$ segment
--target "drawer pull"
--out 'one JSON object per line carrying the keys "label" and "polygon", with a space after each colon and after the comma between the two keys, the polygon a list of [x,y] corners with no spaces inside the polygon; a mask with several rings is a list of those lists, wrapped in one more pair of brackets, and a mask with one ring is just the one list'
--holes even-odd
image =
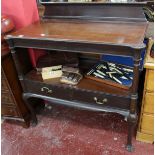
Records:
{"label": "drawer pull", "polygon": [[46,87],[42,87],[41,90],[42,92],[51,93],[52,93],[52,90]]}
{"label": "drawer pull", "polygon": [[96,104],[103,104],[107,102],[107,98],[105,98],[101,101],[98,100],[97,97],[94,97],[94,102],[95,100]]}

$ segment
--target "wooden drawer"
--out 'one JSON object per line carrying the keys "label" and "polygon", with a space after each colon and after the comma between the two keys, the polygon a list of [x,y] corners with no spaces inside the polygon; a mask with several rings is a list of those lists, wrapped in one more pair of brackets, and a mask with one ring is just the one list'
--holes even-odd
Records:
{"label": "wooden drawer", "polygon": [[152,70],[147,70],[147,79],[146,79],[147,81],[146,85],[146,89],[149,91],[154,91],[154,71]]}
{"label": "wooden drawer", "polygon": [[2,104],[9,104],[13,105],[14,103],[13,97],[7,92],[2,92],[1,94],[1,98]]}
{"label": "wooden drawer", "polygon": [[[25,80],[25,85],[27,90],[24,90],[30,93],[30,92],[38,94],[62,99],[67,100],[79,102],[91,105],[99,106],[103,107],[103,106],[107,107],[111,107],[113,108],[129,110],[130,100],[130,98],[126,98],[115,96],[105,94],[102,92],[88,91],[90,90],[75,89],[77,88],[67,86],[65,89],[61,83],[61,86],[57,85],[51,85],[43,83],[33,81]],[[44,89],[44,91],[41,90]],[[50,92],[47,91],[52,91]]]}
{"label": "wooden drawer", "polygon": [[11,106],[8,106],[2,105],[1,114],[5,116],[11,116],[18,117],[19,116],[17,111],[15,107]]}
{"label": "wooden drawer", "polygon": [[25,82],[26,90],[24,91],[28,91],[30,93],[35,93],[41,95],[47,96],[49,97],[58,98],[66,100],[71,100],[72,94],[72,89],[66,88],[62,86],[56,85],[47,84],[39,82],[31,81],[27,80],[23,81]]}
{"label": "wooden drawer", "polygon": [[4,71],[2,67],[1,68],[1,79],[6,79]]}
{"label": "wooden drawer", "polygon": [[7,81],[5,79],[1,79],[1,89],[7,91],[9,91],[7,84]]}
{"label": "wooden drawer", "polygon": [[150,134],[154,134],[154,119],[153,115],[142,114],[141,124],[140,128],[141,132]]}
{"label": "wooden drawer", "polygon": [[143,108],[143,112],[148,113],[152,113],[153,115],[154,111],[154,94],[152,93],[148,93],[146,92],[144,99]]}
{"label": "wooden drawer", "polygon": [[104,92],[99,92],[83,90],[84,91],[80,90],[74,90],[73,96],[73,100],[75,101],[79,101],[93,105],[96,105],[104,107],[109,107],[118,109],[122,109],[129,110],[130,100],[130,98],[121,97],[109,95],[107,94],[102,93]]}

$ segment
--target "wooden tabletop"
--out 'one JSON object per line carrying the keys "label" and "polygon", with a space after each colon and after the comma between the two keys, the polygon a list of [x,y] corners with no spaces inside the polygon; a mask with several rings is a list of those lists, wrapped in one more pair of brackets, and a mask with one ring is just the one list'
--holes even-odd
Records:
{"label": "wooden tabletop", "polygon": [[16,32],[11,34],[10,38],[26,38],[33,39],[35,38],[43,40],[45,39],[52,40],[57,40],[81,42],[100,43],[114,44],[131,46],[138,46],[142,44],[145,33],[147,27],[147,23],[143,22],[124,22],[98,21],[70,20],[59,20],[54,19],[50,20],[47,20],[43,22],[37,22]]}

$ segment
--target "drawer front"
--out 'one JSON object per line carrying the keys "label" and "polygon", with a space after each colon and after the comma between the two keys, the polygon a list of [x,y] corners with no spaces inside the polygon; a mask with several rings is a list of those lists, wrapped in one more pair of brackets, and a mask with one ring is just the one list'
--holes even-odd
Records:
{"label": "drawer front", "polygon": [[143,104],[144,108],[143,106],[143,111],[147,113],[152,113],[153,115],[154,111],[154,94],[152,93],[148,93],[146,92],[144,100],[144,106]]}
{"label": "drawer front", "polygon": [[31,81],[26,80],[25,81],[24,80],[25,84],[27,90],[26,91],[31,93],[35,93],[41,95],[43,95],[51,97],[63,99],[70,100],[72,95],[72,91],[71,89],[60,86],[57,86],[43,83]]}
{"label": "drawer front", "polygon": [[7,92],[2,92],[1,94],[1,98],[2,104],[9,104],[13,105],[14,103],[14,101],[11,95]]}
{"label": "drawer front", "polygon": [[85,91],[80,90],[76,90],[75,92],[74,90],[73,96],[73,100],[78,101],[84,102],[89,104],[96,105],[104,107],[110,107],[114,108],[121,109],[129,110],[130,100],[130,98],[124,98],[116,96],[108,95],[101,93],[97,92],[93,92],[84,90]]}
{"label": "drawer front", "polygon": [[141,123],[141,127],[140,127],[142,132],[150,134],[154,134],[154,119],[153,115],[151,115],[143,114],[142,117]]}
{"label": "drawer front", "polygon": [[146,78],[147,82],[146,85],[146,89],[150,91],[154,91],[154,71],[152,70],[148,70],[147,80]]}
{"label": "drawer front", "polygon": [[1,66],[1,79],[5,79],[6,78],[5,75],[3,68]]}
{"label": "drawer front", "polygon": [[1,114],[4,116],[9,116],[18,117],[19,115],[16,109],[17,108],[15,108],[12,106],[8,106],[2,105]]}

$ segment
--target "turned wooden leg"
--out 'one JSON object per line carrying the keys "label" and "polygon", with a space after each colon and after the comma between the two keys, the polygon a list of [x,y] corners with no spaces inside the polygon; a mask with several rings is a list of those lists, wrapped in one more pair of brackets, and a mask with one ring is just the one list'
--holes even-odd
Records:
{"label": "turned wooden leg", "polygon": [[28,100],[29,96],[27,94],[23,94],[23,99],[25,103],[30,111],[31,115],[32,123],[33,126],[36,126],[38,122],[35,111],[31,104]]}
{"label": "turned wooden leg", "polygon": [[137,121],[137,114],[130,114],[127,120],[128,124],[128,132],[127,143],[126,147],[127,151],[132,152],[134,151],[134,148],[132,144],[132,138],[134,133],[134,129],[136,125]]}

